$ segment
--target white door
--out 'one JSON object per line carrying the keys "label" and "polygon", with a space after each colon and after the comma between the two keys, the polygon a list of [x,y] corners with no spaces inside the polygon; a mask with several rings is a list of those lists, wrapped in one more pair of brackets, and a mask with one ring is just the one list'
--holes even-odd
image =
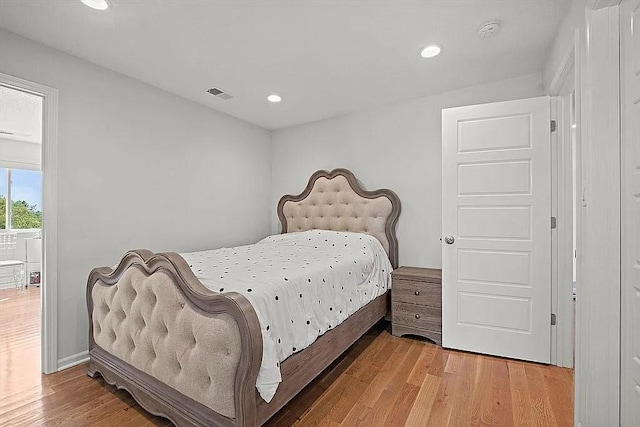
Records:
{"label": "white door", "polygon": [[621,309],[621,426],[640,426],[640,23],[640,0],[632,0],[621,4],[621,65],[622,159],[622,199],[621,270],[622,274]]}
{"label": "white door", "polygon": [[443,346],[463,350],[546,363],[550,362],[551,272],[551,198],[550,97],[527,99],[447,109],[443,111],[443,261]]}

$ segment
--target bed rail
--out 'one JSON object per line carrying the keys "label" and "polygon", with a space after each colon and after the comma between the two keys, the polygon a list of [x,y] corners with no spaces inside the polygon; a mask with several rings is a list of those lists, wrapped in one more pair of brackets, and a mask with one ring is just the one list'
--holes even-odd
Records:
{"label": "bed rail", "polygon": [[255,385],[262,358],[262,338],[258,318],[248,300],[238,293],[217,294],[206,289],[195,276],[184,259],[175,253],[153,253],[147,250],[136,250],[126,253],[116,268],[102,267],[93,269],[89,275],[86,295],[90,322],[89,341],[90,363],[88,373],[91,377],[102,376],[106,382],[128,391],[148,412],[168,418],[177,425],[210,425],[251,426],[256,425],[256,398]]}

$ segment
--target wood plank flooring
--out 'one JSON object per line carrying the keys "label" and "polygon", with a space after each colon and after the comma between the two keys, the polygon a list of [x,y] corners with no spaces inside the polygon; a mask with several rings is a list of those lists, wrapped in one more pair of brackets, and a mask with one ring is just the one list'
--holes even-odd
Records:
{"label": "wood plank flooring", "polygon": [[[482,425],[505,426],[571,426],[573,422],[573,374],[571,370],[555,367],[442,349],[425,340],[390,336],[387,324],[381,323],[370,331],[269,421],[268,426],[306,426],[311,425],[334,426],[461,426]],[[168,421],[148,414],[125,392],[86,376],[86,363],[51,375],[40,375],[39,328],[39,287],[25,290],[0,290],[0,425],[23,426],[47,425],[58,426],[140,426],[171,425]]]}

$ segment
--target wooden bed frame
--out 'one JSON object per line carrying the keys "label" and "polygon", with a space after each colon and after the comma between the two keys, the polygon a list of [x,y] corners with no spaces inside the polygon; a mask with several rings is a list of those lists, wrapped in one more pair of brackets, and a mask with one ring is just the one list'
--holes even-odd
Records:
{"label": "wooden bed frame", "polygon": [[[389,306],[388,292],[367,304],[338,326],[321,336],[310,346],[286,359],[280,366],[282,380],[274,397],[268,404],[259,396],[255,388],[262,357],[262,337],[258,318],[249,301],[238,292],[216,293],[209,290],[198,280],[185,260],[176,253],[153,253],[147,250],[137,250],[126,253],[116,268],[102,267],[90,271],[87,287],[87,303],[90,323],[89,338],[89,377],[101,375],[107,383],[128,391],[143,408],[155,415],[166,417],[176,425],[229,426],[253,426],[262,425],[385,315]],[[237,351],[228,349],[226,354],[238,354],[233,367],[233,381],[224,394],[232,403],[232,414],[224,415],[138,368],[96,344],[96,338],[102,330],[100,319],[126,317],[125,310],[109,299],[119,292],[129,294],[138,307],[141,302],[135,298],[144,291],[153,298],[162,297],[162,292],[150,294],[148,289],[166,289],[168,281],[185,308],[215,326],[225,319],[232,319],[237,327],[239,345]],[[277,206],[283,233],[316,228],[369,233],[379,238],[388,254],[393,267],[397,267],[398,255],[395,227],[400,211],[400,202],[396,194],[389,190],[366,191],[361,187],[353,174],[344,168],[330,171],[318,171],[312,175],[306,188],[300,195],[284,195]],[[372,214],[370,204],[377,204],[376,212]],[[369,212],[370,218],[362,220],[363,212]],[[216,356],[209,363],[216,367]],[[128,302],[131,313],[134,302]],[[94,335],[94,325],[100,330]],[[106,308],[106,300],[113,305]],[[165,288],[158,287],[161,280]],[[147,325],[143,320],[140,329]],[[135,336],[142,335],[138,329]],[[351,191],[345,190],[347,184]]]}

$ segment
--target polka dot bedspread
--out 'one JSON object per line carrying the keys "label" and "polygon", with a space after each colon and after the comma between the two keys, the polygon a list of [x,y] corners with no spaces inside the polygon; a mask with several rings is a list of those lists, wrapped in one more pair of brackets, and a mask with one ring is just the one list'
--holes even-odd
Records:
{"label": "polka dot bedspread", "polygon": [[338,325],[355,312],[390,288],[392,267],[380,242],[373,236],[359,233],[311,230],[302,232],[270,236],[253,245],[181,254],[203,285],[215,292],[235,291],[244,295],[252,304],[260,321],[263,339],[263,358],[256,385],[258,392],[267,403],[272,399],[281,380],[280,363],[292,354],[300,351],[312,344],[318,337]]}

